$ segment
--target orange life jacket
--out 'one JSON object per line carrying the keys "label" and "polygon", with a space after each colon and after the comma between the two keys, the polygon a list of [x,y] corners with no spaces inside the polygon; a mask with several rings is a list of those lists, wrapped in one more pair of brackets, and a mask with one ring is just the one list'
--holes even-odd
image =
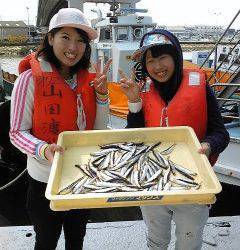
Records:
{"label": "orange life jacket", "polygon": [[[173,126],[189,126],[193,128],[199,140],[202,141],[206,135],[207,123],[207,113],[206,90],[206,85],[205,76],[204,72],[198,69],[184,69],[183,74],[183,78],[179,88],[176,94],[171,101],[166,105],[164,101],[160,96],[158,92],[151,82],[149,91],[141,93],[141,97],[143,101],[143,109],[146,127]],[[218,155],[210,155],[209,160],[212,166],[217,162]]]}
{"label": "orange life jacket", "polygon": [[30,54],[29,54],[26,56],[19,62],[18,69],[19,74],[23,73],[25,71],[31,68],[30,62],[33,57],[33,60],[35,56],[35,52],[34,52]]}
{"label": "orange life jacket", "polygon": [[169,126],[189,126],[193,128],[199,140],[201,140],[206,136],[207,116],[206,89],[205,75],[201,70],[195,69],[184,69],[182,81],[178,90],[176,94],[170,102],[166,105],[164,101],[160,96],[158,91],[154,87],[151,82],[150,91],[142,93],[143,105],[143,110],[145,119],[145,123],[146,127]]}
{"label": "orange life jacket", "polygon": [[[94,88],[90,87],[89,84],[95,77],[95,73],[91,73],[87,70],[80,70],[77,75],[77,86],[75,90],[72,90],[55,68],[47,62],[42,60],[40,62],[32,55],[30,62],[34,83],[34,100],[33,123],[32,132],[34,136],[49,143],[56,143],[59,133],[63,131],[68,131],[79,130],[77,126],[77,118],[78,114],[77,109],[77,95],[80,95],[83,105],[83,109],[86,116],[86,130],[90,130],[93,129],[96,115],[96,100]],[[50,70],[43,67],[43,64],[48,66]]]}

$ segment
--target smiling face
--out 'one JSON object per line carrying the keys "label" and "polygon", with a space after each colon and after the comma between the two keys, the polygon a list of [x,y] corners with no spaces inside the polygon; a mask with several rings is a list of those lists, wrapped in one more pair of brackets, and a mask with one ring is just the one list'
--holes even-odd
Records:
{"label": "smiling face", "polygon": [[81,36],[77,31],[75,28],[69,27],[63,27],[54,35],[48,34],[48,40],[49,44],[53,47],[53,51],[55,55],[61,64],[61,70],[64,71],[69,71],[70,67],[71,67],[77,64],[82,57],[85,51],[86,47],[86,45]]}
{"label": "smiling face", "polygon": [[153,57],[150,49],[146,53],[146,68],[148,72],[149,75],[154,79],[161,83],[167,82],[173,75],[175,70],[175,64],[173,58],[168,54],[163,54],[157,57]]}

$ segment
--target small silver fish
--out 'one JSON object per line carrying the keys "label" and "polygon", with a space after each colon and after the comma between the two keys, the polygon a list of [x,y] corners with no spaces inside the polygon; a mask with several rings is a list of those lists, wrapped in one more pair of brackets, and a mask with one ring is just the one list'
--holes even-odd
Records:
{"label": "small silver fish", "polygon": [[175,142],[174,144],[170,146],[166,149],[160,152],[162,156],[163,155],[167,155],[171,154],[177,144]]}

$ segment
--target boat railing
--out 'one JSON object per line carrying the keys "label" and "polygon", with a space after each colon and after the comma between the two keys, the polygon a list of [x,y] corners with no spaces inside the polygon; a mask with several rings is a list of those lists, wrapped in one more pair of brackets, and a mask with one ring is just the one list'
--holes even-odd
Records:
{"label": "boat railing", "polygon": [[[228,75],[228,78],[226,78],[225,82],[229,82],[231,78],[233,78],[237,73],[238,71],[239,73],[240,67],[240,63],[234,70],[230,71],[231,70],[226,70],[221,76],[221,77],[217,79],[217,82],[220,82],[225,75]],[[227,68],[231,69],[229,68],[232,67],[235,62],[236,62],[237,58],[231,63],[231,65]]]}
{"label": "boat railing", "polygon": [[221,97],[217,97],[217,99],[219,103],[223,102],[225,106],[221,106],[221,113],[223,118],[228,121],[239,121],[240,123],[240,97],[239,93],[240,89],[240,83],[231,83],[227,82],[225,83],[216,83],[211,85],[212,90],[213,89],[216,96],[218,95],[219,87],[221,88],[224,87],[234,87],[235,91],[227,98]]}
{"label": "boat railing", "polygon": [[[228,121],[239,120],[240,118],[240,66],[240,52],[239,54],[240,46],[239,47],[240,41],[239,36],[240,30],[231,29],[235,32],[230,32],[229,31],[231,27],[237,20],[240,15],[240,10],[238,10],[236,14],[231,21],[221,36],[215,44],[202,64],[199,68],[203,68],[206,63],[209,59],[212,54],[214,54],[213,71],[207,78],[207,83],[213,83],[211,85],[217,98],[218,104],[224,118]],[[230,39],[229,36],[230,33],[232,34]],[[225,50],[223,46],[226,46]],[[219,51],[221,47],[222,51]],[[228,42],[226,45],[226,40]]]}
{"label": "boat railing", "polygon": [[[225,63],[234,50],[239,43],[240,45],[240,40],[238,40],[233,47],[231,47],[229,51],[221,61],[217,66],[217,64],[216,59],[217,61],[217,56],[215,56],[214,63],[214,70],[210,76],[209,76],[207,80],[209,83],[211,79],[214,78],[215,80],[215,82],[219,82],[226,76],[224,75],[229,75],[229,77],[224,81],[228,82],[231,78],[235,76],[237,72],[239,72],[240,67],[240,63],[237,67],[233,68],[234,64],[235,66],[239,60],[238,56],[237,58],[236,56],[229,65]],[[216,74],[220,69],[224,70],[224,72],[219,79],[215,76],[218,74]]]}
{"label": "boat railing", "polygon": [[[200,67],[200,68],[204,67],[204,66],[209,59],[212,54],[214,53],[215,55],[214,65],[215,71],[217,68],[217,49],[219,45],[221,45],[228,32],[232,25],[237,19],[240,14],[240,10],[238,10],[238,11],[229,24],[221,36],[215,44],[211,51],[210,51],[208,55]],[[237,35],[239,33],[239,29],[238,31],[237,29],[231,38],[228,42],[230,44],[232,43],[234,39]],[[237,41],[234,46],[236,47],[239,42],[240,41]],[[227,57],[226,55],[226,57],[225,60]],[[211,75],[210,77],[212,77]]]}
{"label": "boat railing", "polygon": [[[236,75],[240,72],[240,59],[238,55],[235,56],[229,63],[229,59],[233,54],[237,47],[240,43],[240,39],[236,38],[239,36],[240,30],[235,30],[234,34],[232,36],[228,41],[227,44],[225,38],[228,33],[229,30],[234,22],[236,22],[240,14],[240,10],[238,10],[238,11],[230,23],[212,49],[209,53],[207,57],[204,61],[200,67],[201,68],[203,68],[206,63],[209,59],[212,54],[214,54],[214,60],[213,65],[214,69],[212,73],[208,76],[207,81],[208,83],[212,82],[216,83],[225,82],[232,82],[232,81]],[[228,53],[224,54],[224,57],[219,60],[218,59],[218,46],[223,44],[225,45],[229,45],[229,49]],[[220,75],[216,73],[220,70],[224,72]]]}

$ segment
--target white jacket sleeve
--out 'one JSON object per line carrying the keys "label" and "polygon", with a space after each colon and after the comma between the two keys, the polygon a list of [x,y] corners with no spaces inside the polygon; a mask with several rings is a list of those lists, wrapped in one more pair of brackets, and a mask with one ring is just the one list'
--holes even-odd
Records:
{"label": "white jacket sleeve", "polygon": [[46,143],[33,136],[30,132],[32,128],[32,120],[33,108],[34,96],[33,98],[34,92],[34,87],[32,75],[31,70],[27,70],[20,75],[15,82],[11,97],[11,113],[10,130],[9,134],[11,142],[15,146],[21,151],[29,155],[36,156],[36,150],[39,144]]}

